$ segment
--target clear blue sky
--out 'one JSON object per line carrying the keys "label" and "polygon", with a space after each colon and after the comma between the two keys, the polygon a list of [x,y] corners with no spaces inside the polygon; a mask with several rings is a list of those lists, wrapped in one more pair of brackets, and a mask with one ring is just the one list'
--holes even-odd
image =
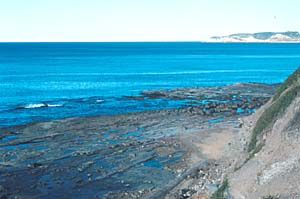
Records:
{"label": "clear blue sky", "polygon": [[215,35],[225,35],[233,33],[248,32],[271,31],[281,31],[294,30],[299,31],[300,27],[300,0],[0,0],[0,41],[196,41],[203,40]]}

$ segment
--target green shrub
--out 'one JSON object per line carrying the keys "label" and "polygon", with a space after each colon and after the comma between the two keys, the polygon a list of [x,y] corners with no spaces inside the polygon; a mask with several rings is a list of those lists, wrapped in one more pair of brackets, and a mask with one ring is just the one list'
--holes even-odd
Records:
{"label": "green shrub", "polygon": [[300,86],[295,86],[289,90],[282,96],[279,97],[270,107],[266,109],[256,123],[252,133],[250,142],[248,146],[248,152],[250,152],[256,149],[257,140],[257,136],[259,135],[274,122],[276,118],[282,114],[300,92]]}
{"label": "green shrub", "polygon": [[300,66],[293,74],[289,76],[283,84],[281,84],[274,96],[273,99],[273,101],[277,100],[282,93],[287,89],[290,87],[300,79]]}
{"label": "green shrub", "polygon": [[229,184],[228,180],[229,179],[225,178],[222,184],[215,193],[214,192],[210,198],[213,199],[225,199],[225,192],[227,188],[228,190]]}

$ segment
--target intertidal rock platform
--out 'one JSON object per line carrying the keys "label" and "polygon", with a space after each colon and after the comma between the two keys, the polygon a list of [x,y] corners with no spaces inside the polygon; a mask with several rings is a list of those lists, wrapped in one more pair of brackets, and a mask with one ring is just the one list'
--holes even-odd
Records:
{"label": "intertidal rock platform", "polygon": [[[242,125],[239,119],[251,114],[267,102],[274,93],[279,85],[248,83],[217,87],[187,88],[168,90],[143,91],[140,96],[129,96],[133,99],[140,100],[147,98],[164,98],[172,100],[181,99],[187,100],[186,105],[179,108],[138,112],[134,113],[72,118],[14,126],[0,129],[0,198],[7,198],[144,198],[167,197],[183,180],[197,176],[202,179],[204,171],[217,167],[215,161],[230,142],[231,135]],[[203,183],[203,193],[212,191],[219,182],[222,174],[221,170],[206,177]],[[173,193],[172,197],[184,198],[190,190],[181,190]]]}

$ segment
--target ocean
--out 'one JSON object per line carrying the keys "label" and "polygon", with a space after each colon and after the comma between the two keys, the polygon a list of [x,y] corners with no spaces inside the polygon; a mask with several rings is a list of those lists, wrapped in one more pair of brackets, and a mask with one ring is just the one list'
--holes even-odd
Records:
{"label": "ocean", "polygon": [[280,83],[300,65],[300,44],[294,43],[212,43],[190,42],[147,42],[143,43],[0,43],[0,127],[71,117],[101,115],[132,112],[185,106],[188,102],[184,100],[154,99],[138,100],[127,97],[129,96],[139,96],[142,90],[157,89],[172,89],[182,87],[194,87],[224,85],[240,82]]}

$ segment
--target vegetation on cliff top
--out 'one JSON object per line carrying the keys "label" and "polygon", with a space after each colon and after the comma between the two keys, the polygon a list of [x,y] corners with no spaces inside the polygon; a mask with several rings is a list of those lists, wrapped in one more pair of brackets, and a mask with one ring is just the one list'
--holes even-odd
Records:
{"label": "vegetation on cliff top", "polygon": [[281,85],[278,89],[273,98],[273,101],[277,100],[282,93],[287,89],[291,87],[295,83],[300,81],[300,66],[293,74],[288,77],[286,81],[282,84]]}
{"label": "vegetation on cliff top", "polygon": [[273,98],[272,103],[263,113],[257,121],[253,130],[250,141],[248,147],[248,152],[256,151],[257,145],[257,139],[259,135],[273,123],[280,116],[284,113],[286,109],[300,92],[300,68],[298,68],[280,87],[276,93]]}

